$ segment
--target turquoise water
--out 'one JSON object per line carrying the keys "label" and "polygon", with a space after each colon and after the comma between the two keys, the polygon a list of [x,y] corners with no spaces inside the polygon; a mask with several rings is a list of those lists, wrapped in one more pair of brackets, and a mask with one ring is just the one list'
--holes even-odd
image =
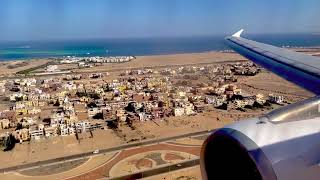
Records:
{"label": "turquoise water", "polygon": [[[156,55],[163,54],[186,53],[226,50],[229,49],[224,42],[224,36],[213,36],[211,37],[199,37],[177,38],[166,38],[132,39],[108,39],[96,40],[62,41],[15,42],[5,43],[0,41],[0,60],[6,60],[23,59],[47,57],[78,56],[105,56],[128,55],[138,56],[139,55]],[[251,39],[279,46],[302,47],[320,46],[320,35],[304,34],[294,34],[286,35],[280,34],[282,35],[249,35],[244,37],[252,38]]]}

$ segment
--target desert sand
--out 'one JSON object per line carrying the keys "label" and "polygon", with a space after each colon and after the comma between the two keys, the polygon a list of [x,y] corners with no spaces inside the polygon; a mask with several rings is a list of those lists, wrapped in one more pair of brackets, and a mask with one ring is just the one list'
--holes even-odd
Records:
{"label": "desert sand", "polygon": [[20,71],[25,70],[31,68],[32,68],[43,65],[49,62],[49,60],[47,59],[34,59],[32,60],[11,61],[4,61],[0,63],[0,76],[3,76],[12,75]]}
{"label": "desert sand", "polygon": [[100,66],[90,68],[73,70],[76,72],[82,72],[103,71],[112,71],[124,69],[138,68],[151,67],[149,68],[156,67],[182,65],[197,64],[216,63],[228,61],[242,61],[246,59],[235,53],[212,52],[206,52],[204,53],[194,53],[184,54],[164,55],[144,56],[140,56],[136,57],[136,59],[126,63],[117,63],[107,64]]}
{"label": "desert sand", "polygon": [[200,180],[202,179],[200,169],[200,165],[199,165],[192,167],[183,169],[181,170],[173,171],[165,174],[155,175],[157,176],[152,176],[147,178],[143,178],[143,180],[180,180]]}

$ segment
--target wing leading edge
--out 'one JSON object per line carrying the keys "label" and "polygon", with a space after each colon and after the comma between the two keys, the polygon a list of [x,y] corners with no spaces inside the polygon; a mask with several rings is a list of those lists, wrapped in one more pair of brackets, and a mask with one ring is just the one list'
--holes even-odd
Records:
{"label": "wing leading edge", "polygon": [[230,37],[226,37],[226,40],[231,48],[243,56],[249,59],[265,68],[286,79],[320,96],[320,58],[315,57],[281,48],[261,43],[240,37],[243,30],[241,30]]}

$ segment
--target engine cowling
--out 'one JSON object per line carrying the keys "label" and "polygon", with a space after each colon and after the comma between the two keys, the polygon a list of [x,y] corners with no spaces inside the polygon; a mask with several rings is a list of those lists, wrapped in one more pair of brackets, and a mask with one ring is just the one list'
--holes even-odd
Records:
{"label": "engine cowling", "polygon": [[296,104],[287,106],[274,111],[262,117],[244,120],[215,131],[207,139],[203,145],[201,155],[201,169],[204,179],[262,179],[271,180],[278,179],[283,180],[320,179],[320,116],[320,103],[319,96]]}
{"label": "engine cowling", "polygon": [[[223,128],[213,133],[206,141],[202,150],[202,158],[201,162],[202,170],[202,174],[204,175],[204,179],[221,179],[217,177],[223,177],[223,179],[265,179],[262,177],[273,177],[267,179],[276,179],[270,163],[259,147],[251,140],[240,132],[227,128]],[[260,158],[260,162],[256,162],[254,158],[258,153],[261,157]]]}

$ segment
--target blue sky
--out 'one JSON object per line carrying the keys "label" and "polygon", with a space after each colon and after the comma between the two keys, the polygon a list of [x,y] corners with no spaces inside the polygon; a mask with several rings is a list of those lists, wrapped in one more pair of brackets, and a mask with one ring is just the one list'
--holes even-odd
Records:
{"label": "blue sky", "polygon": [[247,32],[254,33],[320,33],[320,0],[263,0],[0,0],[0,41],[7,41],[61,39],[80,39],[113,38],[140,37],[202,36],[212,35],[229,34],[241,28],[245,28]]}

